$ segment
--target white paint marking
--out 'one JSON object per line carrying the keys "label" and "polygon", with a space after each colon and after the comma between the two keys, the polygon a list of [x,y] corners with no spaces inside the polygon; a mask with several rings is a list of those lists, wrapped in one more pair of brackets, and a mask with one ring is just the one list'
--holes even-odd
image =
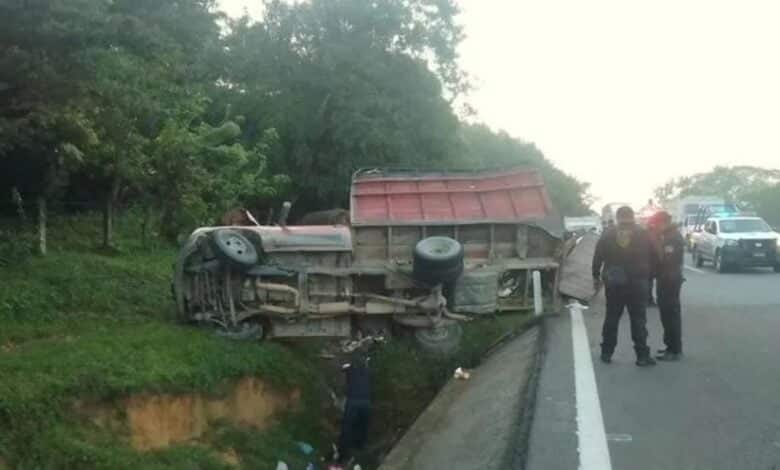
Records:
{"label": "white paint marking", "polygon": [[579,447],[579,470],[612,470],[611,461],[606,436],[589,343],[580,304],[576,302],[569,305],[571,316],[577,416],[577,423]]}
{"label": "white paint marking", "polygon": [[696,273],[703,274],[708,274],[707,272],[697,268],[691,266],[685,265],[684,264],[684,268]]}
{"label": "white paint marking", "polygon": [[632,442],[633,440],[632,435],[628,434],[607,434],[607,440],[613,442]]}

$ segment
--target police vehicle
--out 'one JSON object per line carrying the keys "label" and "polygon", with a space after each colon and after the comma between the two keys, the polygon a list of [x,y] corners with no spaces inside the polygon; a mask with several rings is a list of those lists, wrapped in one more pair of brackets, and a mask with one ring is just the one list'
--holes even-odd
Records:
{"label": "police vehicle", "polygon": [[716,270],[720,273],[743,267],[772,267],[776,272],[780,272],[780,234],[776,233],[762,218],[753,216],[726,216],[709,218],[695,238],[695,242],[692,248],[693,258],[697,267],[701,267],[705,261],[712,262]]}

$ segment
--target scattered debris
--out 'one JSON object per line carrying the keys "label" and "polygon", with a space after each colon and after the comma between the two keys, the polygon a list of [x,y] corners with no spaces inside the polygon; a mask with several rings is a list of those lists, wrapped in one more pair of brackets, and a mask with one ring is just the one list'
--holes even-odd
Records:
{"label": "scattered debris", "polygon": [[282,461],[278,461],[276,468],[276,470],[289,470],[289,469],[288,465],[284,462]]}
{"label": "scattered debris", "polygon": [[367,344],[379,343],[383,343],[386,341],[384,336],[368,336],[354,340],[346,340],[341,343],[341,348],[342,352],[348,354],[353,352]]}
{"label": "scattered debris", "polygon": [[454,379],[466,380],[470,379],[470,375],[471,375],[469,371],[465,370],[461,367],[458,367],[455,371],[453,375]]}
{"label": "scattered debris", "polygon": [[311,455],[314,451],[314,447],[309,444],[305,442],[299,442],[301,441],[295,443],[304,455]]}

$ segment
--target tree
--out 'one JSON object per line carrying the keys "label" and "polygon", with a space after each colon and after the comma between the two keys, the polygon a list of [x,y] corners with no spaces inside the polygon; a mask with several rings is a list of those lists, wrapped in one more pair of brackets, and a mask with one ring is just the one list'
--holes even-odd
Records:
{"label": "tree", "polygon": [[[297,209],[313,209],[346,204],[350,176],[357,168],[369,166],[447,167],[457,150],[457,119],[444,95],[458,93],[463,90],[462,76],[456,73],[455,51],[461,35],[453,20],[457,11],[449,1],[409,1],[316,0],[292,5],[280,2],[267,2],[267,15],[261,23],[251,24],[245,19],[232,23],[231,34],[226,40],[226,84],[219,97],[230,102],[236,113],[246,116],[245,138],[251,142],[259,130],[274,127],[280,137],[268,163],[274,172],[295,175],[292,188],[297,197]],[[426,57],[430,57],[435,72],[430,71]]]}
{"label": "tree", "polygon": [[676,198],[693,195],[716,196],[721,197],[744,208],[755,211],[774,224],[780,223],[780,176],[780,170],[748,166],[736,166],[730,167],[718,166],[711,171],[677,178],[669,181],[655,190],[656,197],[663,203]]}
{"label": "tree", "polygon": [[711,171],[677,178],[669,181],[655,190],[656,197],[662,201],[666,201],[677,198],[692,195],[708,195],[722,197],[731,202],[744,205],[750,203],[750,195],[756,191],[776,185],[780,180],[780,170],[748,166],[735,166],[731,167],[717,166]]}
{"label": "tree", "polygon": [[543,178],[554,206],[561,215],[574,216],[590,214],[589,206],[592,201],[588,192],[589,185],[563,172],[552,164],[535,145],[512,137],[503,131],[496,133],[483,124],[463,124],[461,131],[464,149],[460,159],[460,165],[465,168],[487,169],[491,168],[524,167],[537,169]]}
{"label": "tree", "polygon": [[265,152],[277,137],[272,129],[265,133],[261,144],[248,149],[236,141],[242,131],[235,122],[229,121],[218,127],[203,124],[193,127],[171,119],[163,127],[162,131],[150,145],[151,163],[149,170],[148,194],[154,195],[162,214],[162,229],[167,239],[174,240],[180,235],[182,228],[209,224],[213,222],[214,214],[219,214],[243,201],[261,197],[273,197],[288,184],[288,178],[282,175],[268,176],[265,163],[266,157]]}

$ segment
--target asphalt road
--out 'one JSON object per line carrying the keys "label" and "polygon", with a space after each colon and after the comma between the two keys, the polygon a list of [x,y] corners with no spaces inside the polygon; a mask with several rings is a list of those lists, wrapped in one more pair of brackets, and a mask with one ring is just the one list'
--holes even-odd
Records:
{"label": "asphalt road", "polygon": [[[579,448],[594,432],[592,415],[604,421],[602,435],[606,439],[607,459],[614,470],[689,470],[780,469],[780,274],[758,269],[740,273],[718,274],[706,265],[700,270],[686,268],[687,281],[683,288],[683,335],[684,361],[677,363],[662,363],[652,368],[635,367],[627,314],[622,318],[618,347],[610,366],[598,361],[601,323],[604,317],[603,301],[584,311],[584,335],[588,336],[596,387],[595,397],[587,396],[587,387],[575,386],[572,321],[568,314],[549,319],[546,352],[538,389],[527,467],[531,470],[554,470],[559,469],[610,470],[602,464],[588,466]],[[648,311],[649,343],[654,350],[662,347],[662,330],[656,308]],[[595,415],[593,407],[583,411],[591,398],[601,409]]]}

